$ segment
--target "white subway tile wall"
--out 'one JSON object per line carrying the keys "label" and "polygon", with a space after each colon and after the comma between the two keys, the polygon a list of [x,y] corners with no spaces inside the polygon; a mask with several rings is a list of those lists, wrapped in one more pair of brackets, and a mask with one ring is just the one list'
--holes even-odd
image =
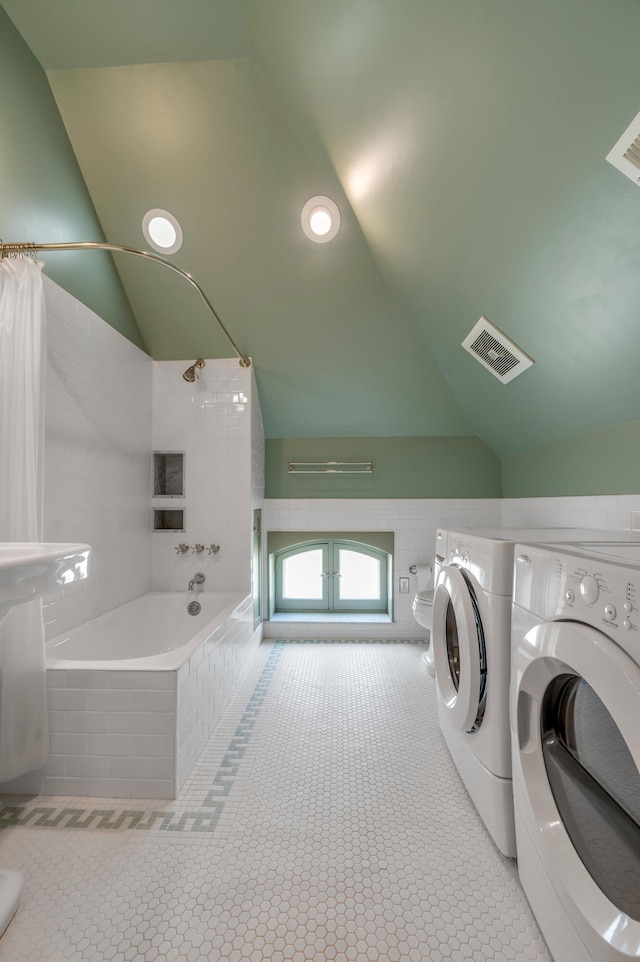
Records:
{"label": "white subway tile wall", "polygon": [[503,499],[501,503],[501,523],[505,526],[564,526],[614,530],[625,530],[640,527],[633,517],[640,509],[640,494],[635,495],[605,495],[510,499]]}
{"label": "white subway tile wall", "polygon": [[[264,506],[263,531],[392,531],[394,535],[394,619],[392,623],[371,623],[325,622],[318,624],[296,622],[264,621],[265,638],[355,638],[426,639],[429,633],[413,620],[411,606],[416,589],[416,578],[409,573],[410,566],[434,561],[436,528],[456,525],[470,527],[500,525],[500,499],[451,500],[441,499],[370,499],[355,500],[347,499],[267,499]],[[398,589],[399,576],[408,576],[410,580],[410,594],[400,594]]]}
{"label": "white subway tile wall", "polygon": [[[185,455],[185,498],[153,498],[154,507],[183,508],[185,521],[185,531],[154,531],[152,539],[152,583],[154,591],[172,591],[184,589],[196,571],[205,573],[207,590],[218,592],[250,589],[250,551],[252,472],[252,437],[254,433],[252,411],[252,370],[240,368],[236,359],[207,360],[196,383],[187,383],[182,376],[189,361],[155,362],[153,366],[153,413],[152,446],[155,451],[183,451]],[[205,545],[204,553],[177,555],[174,548],[180,543]],[[218,554],[209,554],[206,549],[212,544],[221,546]]]}
{"label": "white subway tile wall", "polygon": [[149,492],[152,362],[148,356],[65,291],[45,276],[48,357],[45,402],[45,441],[43,537],[46,541],[87,542],[92,546],[89,579],[46,598],[43,605],[47,639],[151,590],[150,553],[151,546]]}

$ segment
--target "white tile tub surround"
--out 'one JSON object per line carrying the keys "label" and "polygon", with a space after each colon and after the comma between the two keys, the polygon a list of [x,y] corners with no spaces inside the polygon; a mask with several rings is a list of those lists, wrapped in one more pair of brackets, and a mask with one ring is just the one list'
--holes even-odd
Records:
{"label": "white tile tub surround", "polygon": [[44,275],[48,356],[45,401],[44,540],[89,543],[92,549],[88,579],[44,600],[44,614],[47,639],[67,630],[150,590],[149,468],[151,444],[151,405],[152,359],[64,290]]}
{"label": "white tile tub surround", "polygon": [[[411,606],[416,589],[416,578],[408,573],[411,565],[433,562],[437,527],[456,526],[476,527],[500,525],[500,499],[361,499],[265,499],[263,519],[264,543],[267,531],[358,531],[394,531],[393,589],[394,593],[394,621],[390,624],[334,622],[330,623],[274,622],[264,621],[264,638],[367,638],[414,639],[427,637],[427,632],[416,623],[412,615]],[[398,577],[408,575],[410,579],[410,594],[399,594]],[[266,567],[263,573],[266,585]]]}
{"label": "white tile tub surround", "polygon": [[177,672],[177,694],[176,785],[179,790],[194,767],[232,695],[239,685],[260,643],[262,632],[253,630],[253,600],[248,595],[242,603],[229,617]]}
{"label": "white tile tub surround", "polygon": [[[263,487],[263,480],[252,475],[253,449],[260,449],[261,419],[255,409],[253,370],[241,368],[236,359],[207,360],[198,380],[192,384],[185,382],[182,374],[191,361],[153,362],[153,418],[152,441],[153,451],[185,451],[185,499],[152,499],[155,507],[184,508],[186,528],[184,532],[152,532],[152,590],[169,591],[182,590],[196,571],[202,571],[207,579],[205,589],[215,591],[250,590],[251,514],[252,491]],[[218,554],[176,555],[175,546],[181,542],[221,545]],[[262,465],[264,459],[262,438]]]}
{"label": "white tile tub surround", "polygon": [[98,797],[174,799],[210,737],[235,688],[239,685],[260,643],[259,633],[253,631],[252,598],[246,597],[177,670],[126,670],[48,668],[47,679],[50,735],[50,757],[46,767],[0,786],[2,793]]}

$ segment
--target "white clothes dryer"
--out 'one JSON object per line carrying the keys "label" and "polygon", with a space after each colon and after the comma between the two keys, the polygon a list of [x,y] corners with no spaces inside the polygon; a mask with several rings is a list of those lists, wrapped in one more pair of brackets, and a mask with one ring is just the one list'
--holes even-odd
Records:
{"label": "white clothes dryer", "polygon": [[513,651],[510,706],[513,756],[513,779],[518,867],[522,885],[556,962],[622,962],[640,958],[640,544],[560,546],[517,545],[512,613]]}
{"label": "white clothes dryer", "polygon": [[637,532],[613,532],[565,528],[530,529],[518,528],[437,530],[435,563],[437,574],[433,608],[432,645],[436,676],[439,721],[444,738],[461,777],[484,823],[501,852],[509,857],[516,855],[511,763],[511,738],[509,724],[509,688],[511,653],[511,614],[514,548],[517,542],[569,542],[583,540],[620,541],[638,537]]}

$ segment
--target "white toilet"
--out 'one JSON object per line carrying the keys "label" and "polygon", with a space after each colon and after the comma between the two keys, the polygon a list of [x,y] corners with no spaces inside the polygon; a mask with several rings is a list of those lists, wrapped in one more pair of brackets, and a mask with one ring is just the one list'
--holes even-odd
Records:
{"label": "white toilet", "polygon": [[[416,565],[417,583],[417,591],[412,604],[412,611],[415,621],[424,628],[428,629],[431,637],[433,617],[433,608],[434,586],[433,569],[431,565]],[[429,674],[435,677],[435,668],[432,644],[430,639],[428,648],[423,654],[422,659]]]}

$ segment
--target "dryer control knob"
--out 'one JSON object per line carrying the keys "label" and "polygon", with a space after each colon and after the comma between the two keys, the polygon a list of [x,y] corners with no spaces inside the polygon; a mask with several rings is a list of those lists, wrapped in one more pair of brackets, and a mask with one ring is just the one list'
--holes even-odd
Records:
{"label": "dryer control knob", "polygon": [[580,582],[580,594],[583,600],[588,604],[592,605],[597,601],[599,594],[599,587],[598,583],[594,577],[590,575],[586,575]]}
{"label": "dryer control knob", "polygon": [[626,618],[623,622],[623,626],[625,630],[630,630],[632,626],[632,623],[627,619]]}
{"label": "dryer control knob", "polygon": [[565,593],[565,599],[568,603],[572,603],[575,599],[575,595],[573,590],[571,589],[567,589]]}
{"label": "dryer control knob", "polygon": [[610,620],[615,619],[616,615],[616,610],[614,606],[610,604],[606,604],[604,608],[604,613],[606,618]]}

